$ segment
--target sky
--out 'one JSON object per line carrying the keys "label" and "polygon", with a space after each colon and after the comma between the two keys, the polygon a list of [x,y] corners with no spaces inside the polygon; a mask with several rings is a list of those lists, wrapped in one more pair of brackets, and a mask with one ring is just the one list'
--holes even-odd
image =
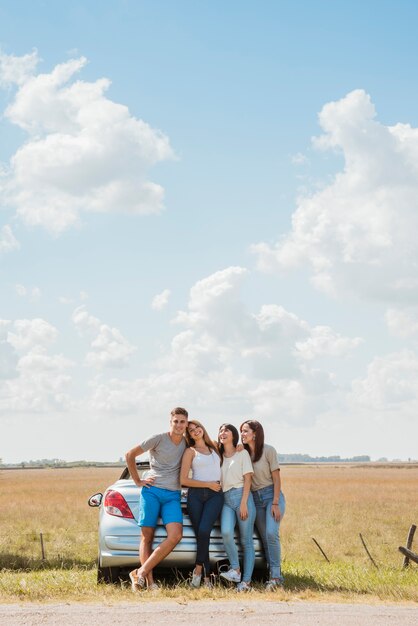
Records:
{"label": "sky", "polygon": [[412,0],[261,0],[175,0],[74,0],[68,4],[47,0],[4,0],[0,7],[0,455],[4,462],[49,458],[112,461],[152,434],[167,430],[171,408],[182,405],[216,437],[220,423],[257,419],[264,425],[267,440],[280,452],[399,459],[418,458],[418,39],[418,5]]}

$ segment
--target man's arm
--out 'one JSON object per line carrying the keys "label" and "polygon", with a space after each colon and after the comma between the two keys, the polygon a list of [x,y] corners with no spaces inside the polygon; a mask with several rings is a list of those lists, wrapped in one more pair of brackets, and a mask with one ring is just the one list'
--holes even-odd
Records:
{"label": "man's arm", "polygon": [[134,482],[138,487],[146,486],[150,486],[154,481],[154,477],[147,478],[143,480],[140,479],[136,464],[136,457],[139,456],[145,452],[140,446],[136,446],[127,452],[125,456],[126,461],[127,465],[130,475]]}

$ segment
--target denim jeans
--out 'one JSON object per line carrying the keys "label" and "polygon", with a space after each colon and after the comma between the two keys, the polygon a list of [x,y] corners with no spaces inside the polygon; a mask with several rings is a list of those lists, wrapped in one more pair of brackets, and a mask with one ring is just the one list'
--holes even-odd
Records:
{"label": "denim jeans", "polygon": [[243,551],[243,573],[242,580],[250,583],[254,567],[255,559],[255,553],[253,539],[253,532],[256,513],[253,497],[250,491],[247,503],[248,513],[248,517],[245,521],[240,518],[239,510],[243,492],[243,488],[233,488],[224,493],[224,504],[221,516],[221,530],[224,544],[231,568],[236,569],[240,567],[238,555],[238,550],[234,538],[234,531],[237,520],[238,521],[240,541]]}
{"label": "denim jeans", "polygon": [[[281,570],[281,551],[279,531],[280,525],[280,521],[275,521],[271,513],[271,508],[274,492],[274,486],[271,485],[264,488],[252,492],[256,509],[256,520],[255,522],[261,537],[270,572],[270,578],[282,579]],[[285,499],[283,493],[280,491],[279,506],[282,520],[285,512]]]}
{"label": "denim jeans", "polygon": [[221,512],[224,500],[222,491],[216,492],[208,488],[192,487],[188,488],[187,505],[187,510],[195,533],[197,546],[196,561],[196,565],[202,565],[204,569],[204,576],[209,576],[210,572],[209,549],[210,535],[215,523]]}

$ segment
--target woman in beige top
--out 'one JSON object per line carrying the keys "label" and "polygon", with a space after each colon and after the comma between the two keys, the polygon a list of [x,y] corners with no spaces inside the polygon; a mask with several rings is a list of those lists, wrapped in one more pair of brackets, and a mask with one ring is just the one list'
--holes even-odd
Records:
{"label": "woman in beige top", "polygon": [[261,536],[270,572],[270,577],[266,584],[266,590],[273,590],[283,585],[283,578],[281,572],[281,551],[279,531],[280,523],[285,511],[285,500],[281,488],[280,469],[276,450],[271,446],[264,443],[264,431],[262,425],[256,420],[246,420],[240,427],[241,439],[245,449],[249,452],[253,466],[252,484],[251,488],[256,508],[256,519],[255,523]]}

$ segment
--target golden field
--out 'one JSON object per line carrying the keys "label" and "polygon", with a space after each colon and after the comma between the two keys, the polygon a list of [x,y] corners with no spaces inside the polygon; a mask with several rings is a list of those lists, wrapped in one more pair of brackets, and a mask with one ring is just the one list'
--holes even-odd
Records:
{"label": "golden field", "polygon": [[[398,545],[404,545],[410,525],[418,522],[418,465],[379,466],[329,465],[282,466],[282,479],[288,507],[281,528],[283,567],[287,588],[274,595],[288,599],[302,598],[332,600],[378,599],[392,601],[418,601],[418,566],[413,564],[406,570],[402,570],[403,557],[398,551]],[[43,600],[70,598],[83,600],[102,598],[127,600],[130,596],[126,586],[96,586],[95,560],[97,551],[97,511],[86,506],[88,497],[98,491],[102,491],[120,475],[122,468],[75,468],[71,469],[0,470],[0,600],[9,601],[18,599]],[[202,597],[228,597],[234,592],[220,588],[210,591],[190,591],[184,582],[158,592],[158,596],[195,598]],[[371,553],[379,568],[375,568],[369,560],[360,541],[359,532],[363,536]],[[320,543],[332,563],[327,563],[313,542],[312,536]],[[41,561],[40,532],[44,535],[46,561]],[[413,548],[418,553],[418,531]]]}

